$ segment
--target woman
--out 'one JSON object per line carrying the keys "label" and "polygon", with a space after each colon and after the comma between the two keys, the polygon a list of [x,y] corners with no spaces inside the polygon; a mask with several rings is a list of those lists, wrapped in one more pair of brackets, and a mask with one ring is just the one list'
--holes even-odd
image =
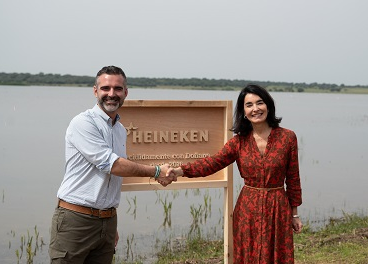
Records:
{"label": "woman", "polygon": [[263,88],[257,85],[248,85],[240,92],[237,102],[234,118],[234,124],[231,130],[236,135],[227,142],[221,151],[214,155],[182,166],[168,171],[168,176],[172,171],[175,176],[194,177],[202,177],[210,175],[220,170],[236,161],[241,176],[244,180],[244,186],[239,195],[234,209],[233,220],[234,263],[294,263],[293,238],[293,232],[300,233],[303,226],[298,214],[297,207],[302,204],[298,157],[297,138],[294,132],[278,126],[282,119],[275,116],[275,104],[270,94]]}

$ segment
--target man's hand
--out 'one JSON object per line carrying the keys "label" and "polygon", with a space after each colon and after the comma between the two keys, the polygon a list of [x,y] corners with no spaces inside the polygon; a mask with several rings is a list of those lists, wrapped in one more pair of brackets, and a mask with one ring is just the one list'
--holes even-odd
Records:
{"label": "man's hand", "polygon": [[169,168],[167,171],[166,176],[168,176],[169,178],[169,176],[177,178],[177,177],[182,176],[184,175],[182,174],[184,174],[182,169],[180,168],[182,167],[179,167],[175,168]]}
{"label": "man's hand", "polygon": [[118,231],[116,232],[115,243],[115,247],[116,247],[118,243],[119,237]]}
{"label": "man's hand", "polygon": [[156,178],[156,181],[160,183],[161,185],[165,187],[170,184],[174,181],[177,181],[177,176],[176,178],[175,174],[170,175],[170,172],[169,174],[167,173],[170,168],[169,164],[165,164],[160,166],[161,170],[159,177]]}

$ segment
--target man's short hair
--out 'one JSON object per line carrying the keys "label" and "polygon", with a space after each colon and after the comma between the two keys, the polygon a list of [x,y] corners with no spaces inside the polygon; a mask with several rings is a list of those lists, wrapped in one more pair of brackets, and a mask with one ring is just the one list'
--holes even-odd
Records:
{"label": "man's short hair", "polygon": [[96,77],[95,84],[97,87],[97,83],[98,77],[102,75],[102,74],[115,75],[122,75],[124,77],[125,81],[124,81],[126,85],[127,80],[126,76],[124,72],[120,67],[114,66],[110,65],[112,66],[106,66],[101,69],[97,74]]}

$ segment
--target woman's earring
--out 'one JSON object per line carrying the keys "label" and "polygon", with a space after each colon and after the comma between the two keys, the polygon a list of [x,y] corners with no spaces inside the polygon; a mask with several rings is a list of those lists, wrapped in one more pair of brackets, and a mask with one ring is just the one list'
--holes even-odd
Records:
{"label": "woman's earring", "polygon": [[246,115],[244,113],[244,119],[247,119]]}

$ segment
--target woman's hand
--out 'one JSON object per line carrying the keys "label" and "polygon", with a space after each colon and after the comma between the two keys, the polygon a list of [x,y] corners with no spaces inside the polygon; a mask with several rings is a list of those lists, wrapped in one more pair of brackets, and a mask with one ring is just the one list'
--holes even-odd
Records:
{"label": "woman's hand", "polygon": [[295,233],[301,233],[303,225],[299,217],[295,217],[295,219],[293,216],[292,221],[292,227]]}
{"label": "woman's hand", "polygon": [[183,174],[184,174],[182,169],[180,168],[182,167],[179,167],[175,168],[169,168],[166,174],[166,176],[170,177],[169,176],[176,178],[175,179],[178,177],[183,176]]}

